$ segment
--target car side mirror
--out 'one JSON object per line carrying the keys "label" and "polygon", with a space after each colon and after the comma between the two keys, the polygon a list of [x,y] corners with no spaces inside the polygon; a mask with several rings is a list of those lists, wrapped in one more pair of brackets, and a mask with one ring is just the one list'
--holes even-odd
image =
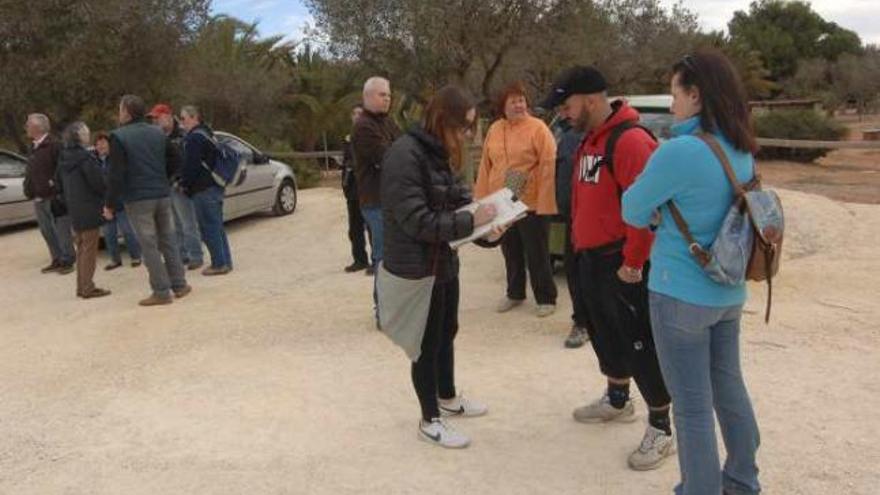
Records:
{"label": "car side mirror", "polygon": [[253,156],[253,163],[256,164],[265,164],[269,163],[270,159],[268,155],[259,152],[255,152]]}

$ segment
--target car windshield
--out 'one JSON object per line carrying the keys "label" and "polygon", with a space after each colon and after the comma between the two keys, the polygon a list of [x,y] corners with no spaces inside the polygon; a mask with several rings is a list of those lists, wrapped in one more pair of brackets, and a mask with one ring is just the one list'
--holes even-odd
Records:
{"label": "car windshield", "polygon": [[4,154],[0,154],[0,178],[20,178],[24,177],[26,164],[20,160]]}
{"label": "car windshield", "polygon": [[657,138],[661,140],[669,140],[672,136],[671,127],[674,122],[673,115],[669,113],[654,113],[647,111],[640,111],[642,125],[643,125],[652,131]]}

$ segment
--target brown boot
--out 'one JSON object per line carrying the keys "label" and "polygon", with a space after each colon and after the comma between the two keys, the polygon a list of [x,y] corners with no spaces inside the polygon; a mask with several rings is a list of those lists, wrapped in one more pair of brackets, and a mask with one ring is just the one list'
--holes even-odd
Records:
{"label": "brown boot", "polygon": [[96,288],[91,291],[80,296],[85,299],[105,297],[111,294],[110,290],[100,288]]}
{"label": "brown boot", "polygon": [[227,274],[231,272],[231,268],[227,267],[208,267],[202,271],[202,275],[207,276],[212,276],[223,275]]}
{"label": "brown boot", "polygon": [[189,294],[192,290],[192,287],[189,285],[187,285],[182,288],[173,290],[174,296],[176,298],[182,298]]}
{"label": "brown boot", "polygon": [[168,296],[166,297],[161,297],[154,294],[149,297],[140,301],[139,304],[141,306],[150,306],[165,305],[173,303],[173,297]]}

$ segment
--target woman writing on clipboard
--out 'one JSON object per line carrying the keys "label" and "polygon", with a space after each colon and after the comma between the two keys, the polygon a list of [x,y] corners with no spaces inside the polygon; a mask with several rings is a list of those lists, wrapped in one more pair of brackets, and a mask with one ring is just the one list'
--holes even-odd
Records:
{"label": "woman writing on clipboard", "polygon": [[[487,406],[461,396],[455,389],[453,340],[458,330],[459,262],[457,253],[449,247],[449,242],[470,236],[475,228],[490,223],[497,216],[493,205],[481,205],[473,211],[458,210],[472,202],[470,189],[460,181],[461,148],[474,127],[476,112],[472,101],[458,88],[448,85],[436,94],[426,108],[423,124],[414,128],[397,140],[389,150],[382,164],[381,191],[385,234],[384,257],[378,271],[378,296],[382,329],[392,340],[403,348],[412,362],[411,376],[421,409],[418,437],[424,441],[447,448],[464,448],[471,440],[446,422],[445,416],[473,417],[486,414]],[[489,235],[497,237],[504,231],[496,226]]]}

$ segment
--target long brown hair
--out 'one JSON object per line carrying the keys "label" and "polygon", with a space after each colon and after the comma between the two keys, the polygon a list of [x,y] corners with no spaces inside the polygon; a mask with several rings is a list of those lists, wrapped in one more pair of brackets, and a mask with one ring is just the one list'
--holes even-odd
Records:
{"label": "long brown hair", "polygon": [[753,124],[749,109],[746,91],[737,70],[724,54],[714,49],[701,49],[693,54],[684,56],[673,68],[673,75],[679,75],[679,84],[686,89],[698,88],[702,103],[700,115],[700,125],[705,132],[720,131],[738,150],[754,153],[758,150]]}
{"label": "long brown hair", "polygon": [[472,126],[467,120],[467,115],[470,110],[475,108],[473,101],[463,90],[455,86],[447,85],[438,91],[427,105],[424,117],[424,130],[441,141],[449,156],[450,164],[454,171],[458,172],[461,168],[463,141],[459,132]]}

